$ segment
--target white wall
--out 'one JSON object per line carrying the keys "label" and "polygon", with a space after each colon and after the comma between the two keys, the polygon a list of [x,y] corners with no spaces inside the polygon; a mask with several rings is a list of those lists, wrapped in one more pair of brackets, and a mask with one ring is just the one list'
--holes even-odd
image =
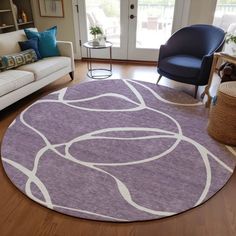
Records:
{"label": "white wall", "polygon": [[190,10],[188,23],[189,25],[194,24],[212,24],[214,16],[215,9],[217,1],[218,0],[191,0]]}
{"label": "white wall", "polygon": [[[179,8],[175,10],[176,15],[174,17],[173,32],[177,31],[179,29],[188,25],[199,24],[212,24],[214,16],[217,0],[175,0],[180,4],[176,5]],[[182,14],[180,18],[179,14]]]}

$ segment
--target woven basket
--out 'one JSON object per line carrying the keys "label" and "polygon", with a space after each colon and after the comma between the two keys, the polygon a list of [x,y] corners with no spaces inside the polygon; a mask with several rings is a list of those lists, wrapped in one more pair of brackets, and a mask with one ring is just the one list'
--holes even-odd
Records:
{"label": "woven basket", "polygon": [[209,119],[208,126],[208,134],[217,140],[225,144],[236,146],[236,83],[235,81],[233,82],[226,82],[221,84],[218,91],[217,96],[217,100],[212,105],[210,109]]}

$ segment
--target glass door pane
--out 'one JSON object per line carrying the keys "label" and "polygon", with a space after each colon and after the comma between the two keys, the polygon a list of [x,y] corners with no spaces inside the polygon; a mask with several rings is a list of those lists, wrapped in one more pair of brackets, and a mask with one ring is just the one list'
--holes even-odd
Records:
{"label": "glass door pane", "polygon": [[146,48],[159,49],[160,45],[165,43],[171,34],[174,14],[175,0],[139,0],[138,3],[137,20],[136,43],[136,48]]}
{"label": "glass door pane", "polygon": [[[180,28],[185,25],[188,18],[190,4],[190,0],[78,0],[79,8],[79,21],[81,41],[81,45],[88,41],[93,39],[89,32],[90,26],[98,25],[102,28],[107,39],[113,43],[112,52],[113,59],[134,60],[138,60],[157,61],[160,45],[165,43],[171,35],[172,31]],[[105,50],[93,50],[92,58],[107,58],[107,54]],[[82,53],[82,57],[87,57],[85,48],[82,45],[81,49]]]}
{"label": "glass door pane", "polygon": [[92,37],[90,33],[89,35],[89,30],[90,26],[100,26],[103,30],[104,35],[105,35],[107,40],[111,42],[112,42],[114,47],[120,47],[120,0],[87,0],[85,1],[86,5],[87,29],[87,34],[88,40],[92,40]]}

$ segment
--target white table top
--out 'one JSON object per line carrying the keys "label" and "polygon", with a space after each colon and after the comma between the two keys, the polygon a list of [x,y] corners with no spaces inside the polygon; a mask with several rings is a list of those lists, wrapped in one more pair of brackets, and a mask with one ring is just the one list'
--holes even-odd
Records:
{"label": "white table top", "polygon": [[112,43],[108,41],[105,42],[105,45],[99,45],[97,46],[92,44],[92,41],[90,41],[83,44],[83,46],[87,48],[98,49],[107,48],[112,47]]}

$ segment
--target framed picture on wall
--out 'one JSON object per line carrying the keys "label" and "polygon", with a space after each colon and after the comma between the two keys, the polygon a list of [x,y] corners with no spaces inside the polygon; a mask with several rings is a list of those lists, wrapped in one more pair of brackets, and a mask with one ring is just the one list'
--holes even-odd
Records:
{"label": "framed picture on wall", "polygon": [[63,0],[38,0],[39,6],[40,16],[43,17],[64,17],[64,11]]}

